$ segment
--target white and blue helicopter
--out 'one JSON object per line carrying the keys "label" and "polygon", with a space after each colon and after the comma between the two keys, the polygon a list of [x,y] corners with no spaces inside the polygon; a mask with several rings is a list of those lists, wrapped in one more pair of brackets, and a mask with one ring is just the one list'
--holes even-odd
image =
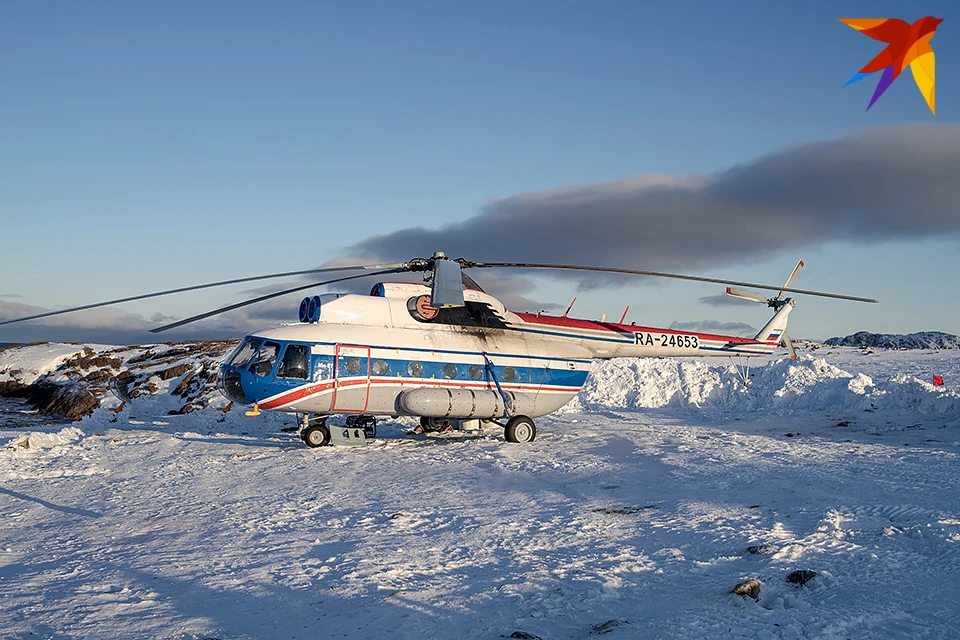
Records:
{"label": "white and blue helicopter", "polygon": [[[362,439],[375,433],[376,416],[418,416],[423,429],[480,428],[481,423],[502,426],[507,442],[527,443],[536,439],[534,418],[554,412],[572,399],[584,385],[592,360],[625,356],[662,357],[756,356],[770,354],[781,344],[796,358],[786,327],[796,301],[785,293],[803,294],[874,303],[872,299],[791,288],[804,263],[800,261],[782,287],[651,271],[566,265],[478,262],[449,258],[439,252],[428,258],[418,258],[402,263],[321,268],[236,279],[140,295],[5,321],[0,325],[181,292],[266,279],[348,271],[359,273],[299,286],[224,307],[150,330],[158,333],[237,308],[301,290],[359,278],[422,271],[425,283],[379,282],[369,294],[323,294],[302,299],[298,323],[262,329],[247,335],[220,368],[218,385],[229,400],[253,407],[248,416],[272,410],[301,414],[300,436],[310,448],[331,443],[330,416],[347,415],[345,433],[352,429]],[[540,269],[640,275],[725,284],[727,295],[768,305],[775,313],[753,339],[624,324],[626,310],[620,322],[592,321],[560,316],[509,311],[498,299],[484,292],[463,270],[482,268]],[[778,291],[770,299],[732,286]]]}

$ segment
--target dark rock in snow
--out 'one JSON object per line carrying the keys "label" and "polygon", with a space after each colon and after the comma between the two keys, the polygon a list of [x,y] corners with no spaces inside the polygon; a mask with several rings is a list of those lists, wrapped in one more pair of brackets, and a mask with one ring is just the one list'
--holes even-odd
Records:
{"label": "dark rock in snow", "polygon": [[188,363],[186,363],[172,367],[163,371],[158,374],[161,380],[169,380],[180,376],[191,370],[192,365]]}
{"label": "dark rock in snow", "polygon": [[10,380],[8,381],[0,381],[0,396],[4,396],[11,395],[11,396],[20,394],[27,386],[16,380]]}
{"label": "dark rock in snow", "polygon": [[758,600],[760,592],[761,584],[757,579],[750,579],[738,584],[732,589],[731,593],[745,597],[749,597],[755,600]]}
{"label": "dark rock in snow", "polygon": [[795,584],[799,586],[803,586],[812,579],[817,576],[817,573],[811,570],[797,570],[789,574],[786,579],[787,583]]}
{"label": "dark rock in snow", "polygon": [[522,631],[514,631],[509,637],[510,639],[519,640],[543,640],[538,636]]}
{"label": "dark rock in snow", "polygon": [[639,513],[643,511],[656,508],[656,505],[648,505],[644,506],[634,505],[629,506],[617,507],[604,507],[592,509],[596,513],[600,513],[608,515],[627,515]]}
{"label": "dark rock in snow", "polygon": [[35,384],[26,388],[21,395],[43,413],[59,415],[70,420],[79,420],[90,413],[99,406],[99,398],[82,386],[63,386],[51,384]]}
{"label": "dark rock in snow", "polygon": [[779,549],[777,546],[771,545],[753,545],[746,548],[747,553],[752,554],[759,555],[776,553]]}
{"label": "dark rock in snow", "polygon": [[629,623],[624,620],[612,619],[592,626],[591,628],[591,632],[596,635],[603,635],[611,632],[616,628]]}

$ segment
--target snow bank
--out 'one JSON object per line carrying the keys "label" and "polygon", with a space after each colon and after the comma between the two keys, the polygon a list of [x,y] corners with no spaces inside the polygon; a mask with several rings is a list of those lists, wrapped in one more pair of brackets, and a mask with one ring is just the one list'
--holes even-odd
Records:
{"label": "snow bank", "polygon": [[886,380],[878,381],[862,373],[851,373],[832,364],[822,357],[806,354],[793,361],[785,357],[750,369],[750,385],[746,388],[735,366],[711,364],[703,361],[622,358],[597,363],[578,397],[568,405],[565,411],[601,411],[605,409],[629,409],[675,407],[737,412],[768,411],[783,413],[801,411],[903,409],[925,414],[960,416],[960,394],[903,374],[897,374]]}
{"label": "snow bank", "polygon": [[75,427],[67,427],[55,433],[48,433],[34,432],[16,437],[5,446],[16,452],[36,452],[75,442],[84,436],[83,431]]}
{"label": "snow bank", "polygon": [[81,353],[86,349],[95,348],[96,345],[80,344],[45,343],[37,345],[27,345],[5,349],[0,354],[0,382],[9,381],[15,381],[25,386],[32,384],[41,377],[56,370],[62,364]]}

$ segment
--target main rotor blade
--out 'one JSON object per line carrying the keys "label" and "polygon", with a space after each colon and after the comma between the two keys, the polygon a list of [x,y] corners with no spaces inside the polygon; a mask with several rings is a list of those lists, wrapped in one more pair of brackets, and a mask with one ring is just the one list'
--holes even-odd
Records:
{"label": "main rotor blade", "polygon": [[84,310],[167,295],[209,288],[262,280],[320,273],[353,270],[360,270],[395,269],[408,266],[406,262],[397,264],[367,265],[322,268],[255,276],[228,280],[167,290],[74,307],[10,320],[0,321],[0,325],[3,325],[53,316]]}
{"label": "main rotor blade", "polygon": [[704,277],[649,271],[616,268],[542,264],[536,263],[504,263],[474,262],[465,261],[461,264],[465,268],[518,268],[550,270],[596,272],[661,277],[738,286],[770,290],[872,303],[877,303],[879,300],[860,297],[760,284]]}
{"label": "main rotor blade", "polygon": [[308,284],[261,296],[197,315],[156,328],[150,329],[150,333],[159,333],[226,312],[254,304],[291,293],[320,286],[366,277],[394,273],[406,272],[405,269],[389,269],[372,273],[362,273],[321,282]]}

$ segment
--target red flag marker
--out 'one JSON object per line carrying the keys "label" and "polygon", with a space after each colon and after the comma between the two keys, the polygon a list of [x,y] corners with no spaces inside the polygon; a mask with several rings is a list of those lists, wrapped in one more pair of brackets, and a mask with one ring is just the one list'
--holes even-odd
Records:
{"label": "red flag marker", "polygon": [[933,386],[941,386],[945,383],[943,383],[943,379],[941,376],[935,375],[933,377]]}

